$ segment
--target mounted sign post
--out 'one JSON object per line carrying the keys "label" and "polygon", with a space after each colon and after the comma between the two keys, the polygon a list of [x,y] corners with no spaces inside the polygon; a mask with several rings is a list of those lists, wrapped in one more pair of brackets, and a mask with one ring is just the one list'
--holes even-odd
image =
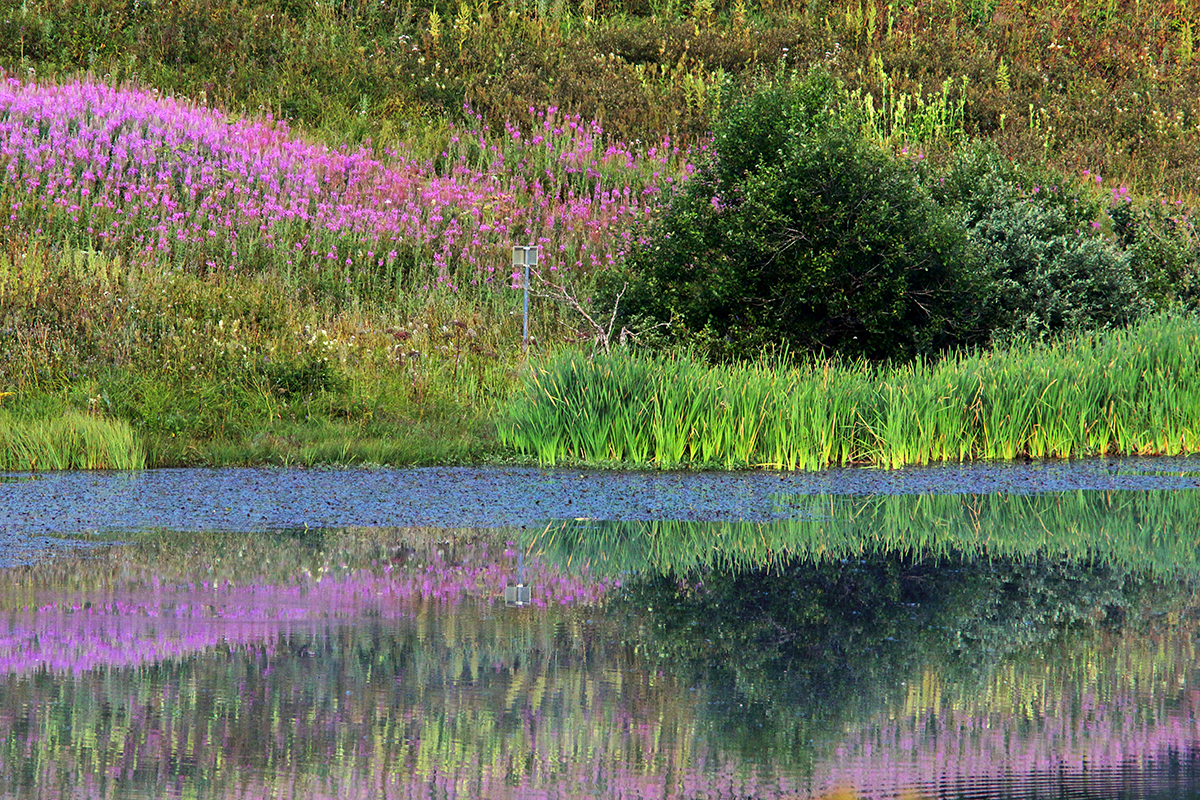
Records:
{"label": "mounted sign post", "polygon": [[538,246],[533,245],[529,246],[513,246],[513,271],[512,275],[514,287],[519,275],[523,269],[523,277],[521,281],[524,292],[523,341],[523,347],[527,350],[529,341],[529,270],[531,266],[536,267],[538,263]]}

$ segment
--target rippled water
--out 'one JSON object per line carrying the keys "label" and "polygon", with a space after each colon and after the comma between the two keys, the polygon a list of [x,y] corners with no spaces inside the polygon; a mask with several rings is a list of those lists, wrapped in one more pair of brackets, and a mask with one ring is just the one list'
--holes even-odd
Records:
{"label": "rippled water", "polygon": [[[869,488],[857,492],[844,474],[799,479],[757,475],[664,476],[516,471],[517,480],[458,472],[203,472],[132,475],[62,475],[0,484],[0,529],[15,542],[89,531],[117,540],[0,570],[0,797],[396,797],[801,798],[1200,797],[1200,614],[1196,461],[1085,464],[1072,478],[1061,464],[1040,490],[1029,466],[982,470],[976,492],[960,468],[954,494],[932,494],[931,471],[862,474]],[[505,605],[505,587],[529,585],[529,605]],[[238,530],[234,506],[254,521]],[[505,507],[528,515],[501,523]]]}

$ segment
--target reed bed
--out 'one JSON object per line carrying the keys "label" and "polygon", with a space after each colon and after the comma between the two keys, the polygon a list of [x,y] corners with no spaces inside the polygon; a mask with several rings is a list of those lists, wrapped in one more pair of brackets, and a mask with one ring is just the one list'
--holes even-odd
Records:
{"label": "reed bed", "polygon": [[128,422],[69,411],[50,419],[23,420],[0,410],[0,470],[13,471],[67,470],[74,469],[140,469],[146,466],[146,454]]}
{"label": "reed bed", "polygon": [[1200,499],[1194,491],[1131,491],[1061,492],[1030,495],[903,495],[814,497],[795,519],[773,522],[604,521],[576,520],[552,523],[528,544],[530,551],[550,560],[590,567],[596,575],[641,573],[686,574],[698,569],[784,569],[790,564],[887,556],[953,561],[962,557],[1032,563],[1046,558],[1148,573],[1165,580],[1200,577],[1200,551],[1194,538],[1195,520],[1200,518]]}
{"label": "reed bed", "polygon": [[838,465],[867,464],[890,468],[947,461],[1082,457],[1108,454],[1175,455],[1200,449],[1200,320],[1162,314],[1130,329],[1070,339],[1044,345],[1020,345],[895,366],[813,360],[792,367],[779,360],[712,367],[687,354],[660,356],[623,352],[589,358],[572,352],[527,373],[524,390],[510,406],[500,431],[502,441],[550,466],[562,463],[623,464],[670,469],[684,466],[815,470]]}

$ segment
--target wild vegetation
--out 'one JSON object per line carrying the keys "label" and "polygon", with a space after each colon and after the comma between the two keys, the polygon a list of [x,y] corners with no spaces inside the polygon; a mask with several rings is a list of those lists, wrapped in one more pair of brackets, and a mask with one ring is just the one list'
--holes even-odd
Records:
{"label": "wild vegetation", "polygon": [[793,367],[777,361],[711,367],[686,355],[662,357],[620,353],[588,359],[569,353],[527,374],[525,392],[514,400],[502,429],[502,440],[550,465],[571,460],[605,463],[625,462],[669,468],[690,464],[727,468],[818,469],[834,465],[875,464],[888,467],[975,459],[1062,458],[1120,453],[1150,455],[1195,452],[1200,446],[1200,331],[1193,319],[1154,318],[1130,330],[1039,345],[1023,345],[893,365],[812,360]]}
{"label": "wild vegetation", "polygon": [[[786,342],[790,356],[829,374],[842,357],[846,385],[884,381],[899,396],[926,390],[902,377],[1001,362],[996,345],[1048,363],[1098,330],[1136,325],[1128,341],[1172,330],[1185,350],[1196,328],[1185,315],[1200,295],[1200,253],[1191,214],[1200,184],[1200,64],[1193,47],[1195,8],[1176,2],[855,2],[403,2],[160,0],[34,0],[0,10],[0,200],[7,211],[0,262],[0,390],[12,430],[83,417],[129,426],[147,463],[406,463],[508,457],[494,421],[546,356],[608,348],[629,329],[648,347],[682,344],[708,360],[738,360]],[[1119,421],[1088,401],[1062,410],[1085,422],[1014,428],[1007,444],[983,434],[933,448],[872,440],[888,425],[905,441],[938,427],[922,417],[919,431],[876,399],[835,461],[897,463],[945,458],[1192,449],[1186,433]],[[509,253],[514,244],[541,244],[529,342],[524,341]],[[693,463],[813,466],[821,461],[800,453],[711,455]],[[1050,402],[1040,395],[995,408],[999,419],[1024,420]],[[883,191],[832,197],[817,190],[833,181],[857,190],[884,175]],[[612,447],[594,444],[552,457],[618,459]],[[939,404],[940,390],[926,409],[961,417],[975,395]],[[801,132],[778,161],[770,137]],[[38,468],[38,463],[9,446],[5,464]],[[770,102],[798,113],[755,116]],[[876,280],[876,256],[891,269],[889,282]],[[646,451],[639,463],[681,463]],[[1163,398],[1177,390],[1144,376]],[[848,232],[860,250],[838,250]],[[866,280],[873,290],[842,302]],[[1166,309],[1172,321],[1142,321]]]}

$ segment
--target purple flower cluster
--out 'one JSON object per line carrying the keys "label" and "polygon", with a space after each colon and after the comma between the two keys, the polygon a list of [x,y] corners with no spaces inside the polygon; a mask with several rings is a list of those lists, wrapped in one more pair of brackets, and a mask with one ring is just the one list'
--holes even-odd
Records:
{"label": "purple flower cluster", "polygon": [[57,84],[24,83],[11,78],[0,83],[0,225],[7,238],[41,237],[82,250],[97,250],[144,263],[203,272],[277,269],[292,276],[316,274],[348,282],[367,276],[413,274],[423,286],[506,285],[512,244],[541,244],[543,270],[600,270],[619,258],[634,236],[635,226],[656,208],[661,186],[692,171],[687,156],[667,140],[640,153],[606,140],[600,125],[550,110],[531,112],[528,135],[512,125],[498,138],[482,127],[450,130],[440,157],[423,159],[404,150],[334,148],[307,142],[277,119],[231,119],[214,110],[145,89],[119,89],[92,82]]}

